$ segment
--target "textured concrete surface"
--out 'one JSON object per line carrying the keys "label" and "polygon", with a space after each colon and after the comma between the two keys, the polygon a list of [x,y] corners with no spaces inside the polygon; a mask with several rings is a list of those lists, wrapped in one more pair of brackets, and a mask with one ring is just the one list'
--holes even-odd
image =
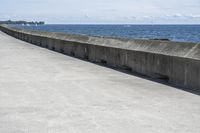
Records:
{"label": "textured concrete surface", "polygon": [[13,38],[0,32],[0,133],[135,133],[200,133],[200,96],[193,94],[171,87],[144,79],[130,75],[121,72],[80,60],[29,44]]}
{"label": "textured concrete surface", "polygon": [[169,82],[170,84],[180,86],[185,88],[189,91],[195,91],[200,93],[200,44],[193,43],[175,42],[168,41],[150,40],[136,40],[113,38],[96,37],[66,34],[62,33],[46,32],[26,30],[13,28],[6,25],[0,25],[0,30],[14,37],[32,44],[47,48],[52,50],[79,58],[98,63],[101,62],[108,66],[112,66],[128,70],[131,72],[142,74],[152,78],[159,79],[163,79]]}

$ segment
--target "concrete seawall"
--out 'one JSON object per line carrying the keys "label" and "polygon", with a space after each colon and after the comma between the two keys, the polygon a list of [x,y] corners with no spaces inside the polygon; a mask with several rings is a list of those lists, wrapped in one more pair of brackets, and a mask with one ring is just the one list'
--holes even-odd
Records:
{"label": "concrete seawall", "polygon": [[190,43],[183,43],[166,41],[150,40],[140,40],[118,39],[114,38],[92,37],[87,36],[71,35],[60,33],[54,33],[35,31],[26,30],[11,28],[5,25],[0,26],[0,30],[14,37],[33,44],[40,46],[45,47],[52,50],[79,58],[88,60],[94,62],[98,62],[102,63],[106,65],[129,70],[133,72],[148,76],[154,78],[163,79],[170,83],[186,88],[189,90],[193,90],[200,91],[200,44]]}

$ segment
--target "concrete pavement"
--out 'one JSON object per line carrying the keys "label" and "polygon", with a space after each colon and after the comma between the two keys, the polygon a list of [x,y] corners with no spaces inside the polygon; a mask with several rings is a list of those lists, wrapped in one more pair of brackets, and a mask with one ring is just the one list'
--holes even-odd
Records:
{"label": "concrete pavement", "polygon": [[16,39],[0,32],[0,133],[135,133],[200,133],[200,96],[193,94],[171,87],[144,79],[127,74],[108,68],[97,65],[64,55],[42,48],[33,45]]}

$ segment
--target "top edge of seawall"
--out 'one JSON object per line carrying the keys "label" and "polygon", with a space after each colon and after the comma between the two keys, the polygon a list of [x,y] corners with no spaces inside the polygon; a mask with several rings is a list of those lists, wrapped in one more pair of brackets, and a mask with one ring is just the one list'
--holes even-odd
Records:
{"label": "top edge of seawall", "polygon": [[63,40],[85,44],[89,44],[107,47],[111,47],[116,48],[128,50],[141,51],[157,54],[172,56],[182,57],[187,58],[191,58],[196,60],[200,60],[200,43],[179,42],[168,41],[158,40],[152,40],[132,39],[117,38],[109,37],[99,37],[93,36],[79,35],[69,34],[54,32],[50,32],[31,30],[21,29],[8,26],[9,25],[0,25],[1,27],[14,31],[22,33],[36,36],[40,36],[50,38],[61,40]]}

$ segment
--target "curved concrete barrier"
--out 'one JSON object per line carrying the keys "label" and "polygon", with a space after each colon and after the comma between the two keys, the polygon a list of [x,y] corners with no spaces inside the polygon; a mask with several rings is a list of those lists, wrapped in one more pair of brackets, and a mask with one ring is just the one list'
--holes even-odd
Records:
{"label": "curved concrete barrier", "polygon": [[200,44],[165,41],[153,40],[136,40],[113,38],[95,37],[75,35],[60,33],[55,33],[36,31],[27,30],[12,28],[6,25],[0,26],[0,30],[14,37],[30,43],[50,49],[59,52],[79,58],[85,59],[94,62],[99,62],[107,65],[129,70],[137,73],[151,77],[165,80],[172,84],[173,84],[192,90],[200,91]]}

